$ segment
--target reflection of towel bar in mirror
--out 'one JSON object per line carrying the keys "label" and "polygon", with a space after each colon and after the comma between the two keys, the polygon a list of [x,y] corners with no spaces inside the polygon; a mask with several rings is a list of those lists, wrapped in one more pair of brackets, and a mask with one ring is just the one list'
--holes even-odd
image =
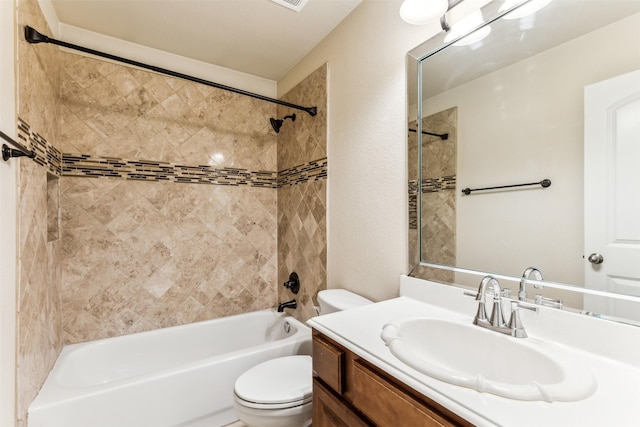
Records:
{"label": "reflection of towel bar in mirror", "polygon": [[518,187],[528,186],[539,185],[543,188],[551,187],[551,180],[547,179],[543,179],[542,181],[538,182],[519,184],[499,186],[480,188],[473,189],[469,188],[462,189],[462,193],[468,196],[471,192],[476,191],[499,189]]}
{"label": "reflection of towel bar in mirror", "polygon": [[[449,134],[447,133],[441,134],[433,133],[426,131],[422,131],[421,133],[425,135],[436,136],[440,138],[442,140],[447,140],[449,136]],[[410,133],[411,132],[417,133],[417,130],[415,129],[408,129]]]}

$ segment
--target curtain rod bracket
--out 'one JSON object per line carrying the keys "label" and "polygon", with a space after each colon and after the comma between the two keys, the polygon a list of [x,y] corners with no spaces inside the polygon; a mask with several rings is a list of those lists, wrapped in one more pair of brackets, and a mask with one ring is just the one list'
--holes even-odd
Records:
{"label": "curtain rod bracket", "polygon": [[4,144],[2,146],[2,157],[5,162],[11,158],[19,157],[23,157],[34,158],[35,154],[33,151],[27,152],[17,149],[10,148],[8,145]]}
{"label": "curtain rod bracket", "polygon": [[43,43],[47,43],[50,41],[48,36],[42,34],[33,28],[29,26],[25,26],[25,40],[32,44]]}
{"label": "curtain rod bracket", "polygon": [[24,34],[26,41],[32,44],[45,43],[49,43],[71,49],[131,65],[163,74],[191,81],[224,90],[255,98],[287,107],[304,111],[314,117],[317,113],[317,107],[305,107],[262,95],[235,88],[210,81],[147,64],[77,45],[54,39],[43,34],[28,25],[25,27]]}
{"label": "curtain rod bracket", "polygon": [[0,131],[0,137],[15,147],[16,149],[11,148],[5,144],[2,145],[2,157],[4,161],[6,161],[14,157],[20,157],[25,156],[29,158],[34,158],[36,155],[34,151],[28,149],[21,144],[17,142],[7,135],[4,132]]}

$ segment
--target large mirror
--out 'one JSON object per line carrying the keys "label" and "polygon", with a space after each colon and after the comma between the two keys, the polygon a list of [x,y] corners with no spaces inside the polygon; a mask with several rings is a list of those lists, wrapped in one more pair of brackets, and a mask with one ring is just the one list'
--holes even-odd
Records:
{"label": "large mirror", "polygon": [[530,266],[541,270],[546,286],[541,290],[530,288],[530,300],[537,293],[552,300],[563,300],[564,307],[640,321],[640,166],[640,2],[636,0],[553,0],[535,13],[515,18],[521,7],[496,0],[481,8],[486,28],[472,33],[489,32],[483,39],[468,43],[470,37],[448,41],[444,32],[411,51],[408,56],[409,250],[412,275],[449,283],[477,286],[479,274],[491,273],[504,279],[515,295],[522,273]]}

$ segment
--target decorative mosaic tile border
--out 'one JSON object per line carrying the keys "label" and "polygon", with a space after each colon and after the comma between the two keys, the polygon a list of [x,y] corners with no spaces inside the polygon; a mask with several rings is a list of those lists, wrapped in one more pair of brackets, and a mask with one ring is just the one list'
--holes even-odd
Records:
{"label": "decorative mosaic tile border", "polygon": [[46,167],[49,171],[57,176],[61,176],[62,164],[62,154],[42,136],[30,128],[29,124],[28,124],[18,117],[18,139],[25,147],[29,147],[34,151],[36,155],[33,161],[42,166]]}
{"label": "decorative mosaic tile border", "polygon": [[278,183],[278,187],[290,186],[312,181],[317,181],[327,179],[328,169],[328,162],[326,157],[324,158],[308,162],[302,165],[295,166],[291,168],[280,171],[279,170],[277,179]]}
{"label": "decorative mosaic tile border", "polygon": [[[455,190],[456,186],[456,175],[452,176],[445,176],[437,178],[427,178],[422,180],[422,193],[433,193],[448,190]],[[418,184],[417,180],[410,180],[408,183],[409,205],[409,229],[417,229],[418,218],[417,216],[418,209],[417,202]]]}
{"label": "decorative mosaic tile border", "polygon": [[18,137],[22,143],[36,152],[35,162],[48,168],[49,171],[59,176],[101,177],[148,181],[165,181],[183,183],[223,185],[235,186],[246,185],[253,187],[276,188],[327,179],[328,166],[327,157],[319,159],[278,172],[272,171],[252,171],[240,168],[216,168],[206,165],[194,166],[182,165],[166,162],[93,156],[85,154],[63,154],[30,128],[27,123],[19,118]]}
{"label": "decorative mosaic tile border", "polygon": [[[447,190],[455,190],[456,186],[456,175],[450,176],[445,176],[437,178],[426,178],[422,180],[422,193],[430,193]],[[409,180],[408,183],[408,193],[411,195],[416,195],[418,191],[418,185],[417,180]]]}
{"label": "decorative mosaic tile border", "polygon": [[409,229],[417,229],[418,220],[417,213],[417,194],[409,194]]}
{"label": "decorative mosaic tile border", "polygon": [[427,178],[422,180],[422,193],[430,193],[447,190],[455,190],[456,186],[456,175],[450,176],[444,176],[436,178]]}
{"label": "decorative mosaic tile border", "polygon": [[241,185],[247,185],[255,187],[277,188],[277,173],[269,171],[251,171],[239,168],[216,168],[204,165],[198,166],[181,165],[165,162],[130,159],[94,157],[89,155],[79,155],[63,154],[62,162],[62,176],[97,177],[119,178],[131,180],[154,181],[169,181],[183,183],[224,185],[236,186]]}

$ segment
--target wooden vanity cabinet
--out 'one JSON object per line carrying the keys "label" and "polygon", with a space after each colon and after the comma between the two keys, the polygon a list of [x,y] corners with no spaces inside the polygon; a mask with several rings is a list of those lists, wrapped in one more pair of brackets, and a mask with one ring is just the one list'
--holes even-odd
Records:
{"label": "wooden vanity cabinet", "polygon": [[405,385],[314,329],[313,334],[313,427],[361,427],[368,426],[391,427],[472,426],[472,424],[435,402]]}

